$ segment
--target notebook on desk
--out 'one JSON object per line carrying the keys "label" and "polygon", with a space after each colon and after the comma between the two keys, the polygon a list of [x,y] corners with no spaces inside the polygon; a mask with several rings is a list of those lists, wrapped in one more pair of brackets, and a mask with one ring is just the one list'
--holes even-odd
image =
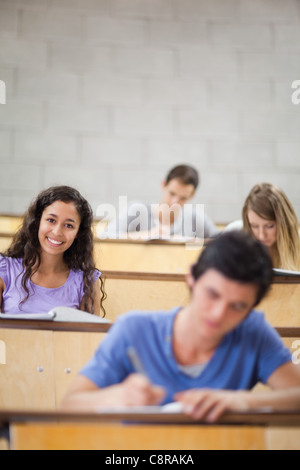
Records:
{"label": "notebook on desk", "polygon": [[182,409],[182,404],[179,402],[172,402],[165,405],[159,406],[153,406],[149,405],[141,406],[119,406],[111,407],[101,406],[96,409],[96,412],[103,415],[107,414],[111,415],[112,414],[128,414],[132,415],[137,414],[137,415],[144,414],[182,414],[183,410]]}
{"label": "notebook on desk", "polygon": [[7,320],[49,320],[53,321],[56,315],[55,312],[49,311],[51,312],[45,313],[34,313],[30,314],[28,313],[20,314],[22,313],[13,314],[9,314],[1,313],[0,315],[0,319]]}
{"label": "notebook on desk", "polygon": [[89,313],[83,311],[68,307],[57,307],[46,313],[26,313],[8,314],[0,313],[0,319],[9,320],[13,319],[18,320],[38,320],[45,321],[68,322],[91,323],[101,323],[110,324],[111,321]]}
{"label": "notebook on desk", "polygon": [[293,276],[300,277],[300,272],[298,271],[284,270],[286,269],[273,268],[273,273],[274,271],[275,276]]}

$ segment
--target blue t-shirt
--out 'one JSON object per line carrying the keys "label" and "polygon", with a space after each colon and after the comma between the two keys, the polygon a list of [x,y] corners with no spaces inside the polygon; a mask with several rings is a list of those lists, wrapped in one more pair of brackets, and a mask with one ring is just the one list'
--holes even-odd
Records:
{"label": "blue t-shirt", "polygon": [[176,392],[194,388],[228,389],[233,390],[243,389],[249,390],[258,382],[266,383],[269,377],[278,367],[291,360],[291,355],[278,334],[265,319],[264,314],[252,311],[244,321],[223,338],[213,356],[208,362],[198,377],[193,378],[184,373],[180,368],[174,357],[172,346],[173,327],[174,319],[180,308],[176,308],[168,312],[133,312],[120,316],[100,345],[94,356],[80,373],[85,376],[101,388],[122,382],[128,375],[135,372],[126,352],[128,347],[133,346],[140,358],[148,377],[153,384],[162,386],[168,391],[163,403],[173,402],[173,396]]}

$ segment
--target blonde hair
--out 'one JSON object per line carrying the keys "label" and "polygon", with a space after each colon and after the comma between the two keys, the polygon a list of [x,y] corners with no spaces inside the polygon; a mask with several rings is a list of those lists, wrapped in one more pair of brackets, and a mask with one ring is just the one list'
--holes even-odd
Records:
{"label": "blonde hair", "polygon": [[291,203],[283,191],[275,185],[267,183],[262,183],[254,186],[247,197],[242,211],[244,230],[252,234],[252,231],[249,223],[248,214],[250,209],[263,219],[275,221],[277,226],[277,238],[275,246],[272,247],[272,258],[274,267],[289,270],[300,270],[300,249],[299,226],[298,219]]}

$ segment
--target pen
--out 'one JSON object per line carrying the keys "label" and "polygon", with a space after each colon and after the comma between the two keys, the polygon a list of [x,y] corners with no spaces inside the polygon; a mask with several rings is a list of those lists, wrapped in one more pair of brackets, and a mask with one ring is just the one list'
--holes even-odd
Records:
{"label": "pen", "polygon": [[130,360],[132,365],[137,373],[139,373],[145,376],[146,376],[146,373],[142,363],[139,357],[135,348],[133,347],[128,347],[126,352]]}

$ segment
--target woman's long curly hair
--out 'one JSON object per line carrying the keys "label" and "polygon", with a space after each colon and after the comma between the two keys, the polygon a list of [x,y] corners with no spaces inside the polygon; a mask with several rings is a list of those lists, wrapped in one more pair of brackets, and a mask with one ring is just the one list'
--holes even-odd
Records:
{"label": "woman's long curly hair", "polygon": [[[77,190],[68,186],[54,186],[41,192],[31,204],[26,213],[24,219],[22,226],[14,237],[11,245],[4,254],[4,256],[23,259],[22,285],[27,295],[22,301],[21,304],[27,300],[30,295],[27,282],[38,269],[41,263],[40,246],[38,235],[41,217],[45,209],[56,201],[61,201],[65,203],[74,203],[80,218],[80,225],[78,233],[71,247],[64,253],[63,258],[68,268],[76,271],[80,270],[83,272],[84,296],[83,310],[90,313],[94,313],[93,291],[95,266],[93,256],[93,235],[92,231],[93,213],[90,205]],[[105,311],[102,304],[106,297],[104,289],[104,282],[100,276],[101,304],[101,308],[104,317]]]}

